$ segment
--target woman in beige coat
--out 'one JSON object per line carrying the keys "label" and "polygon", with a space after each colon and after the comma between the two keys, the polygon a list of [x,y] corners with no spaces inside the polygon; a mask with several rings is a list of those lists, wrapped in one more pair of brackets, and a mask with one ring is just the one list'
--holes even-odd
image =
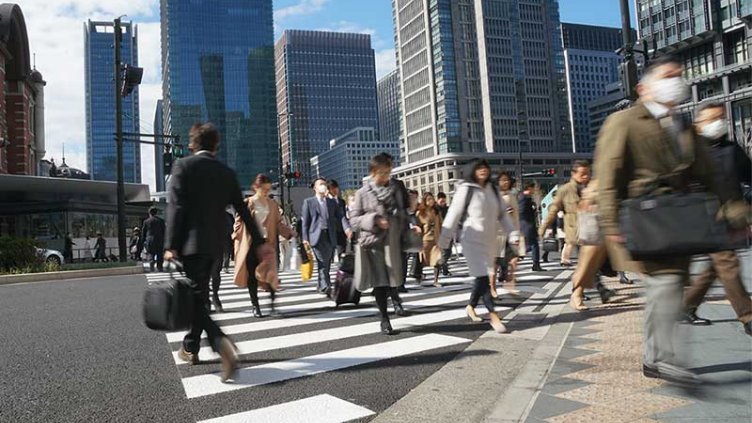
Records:
{"label": "woman in beige coat", "polygon": [[[247,256],[251,249],[252,242],[240,218],[236,218],[233,235],[236,261],[234,279],[235,284],[240,287],[248,287],[255,317],[263,317],[258,300],[258,286],[270,292],[271,306],[273,313],[275,293],[279,287],[279,282],[275,260],[271,263],[262,263],[253,275],[249,273],[247,266]],[[295,230],[284,224],[277,202],[268,197],[272,187],[272,180],[267,176],[259,173],[251,187],[256,193],[246,201],[249,211],[256,221],[266,241],[279,253],[279,235],[288,240],[296,235]]]}
{"label": "woman in beige coat", "polygon": [[418,207],[416,216],[421,227],[423,243],[423,247],[420,253],[419,258],[421,262],[421,267],[426,266],[432,267],[434,271],[433,276],[433,286],[439,287],[442,285],[438,282],[440,270],[440,261],[442,256],[442,252],[437,246],[437,241],[440,236],[442,221],[441,217],[435,207],[436,203],[435,199],[432,193],[423,193],[422,201]]}

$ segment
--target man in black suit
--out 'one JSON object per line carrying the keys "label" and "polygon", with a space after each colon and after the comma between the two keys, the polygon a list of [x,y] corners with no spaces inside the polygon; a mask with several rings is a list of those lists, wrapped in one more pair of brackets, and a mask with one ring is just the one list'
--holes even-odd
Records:
{"label": "man in black suit", "polygon": [[[329,179],[327,182],[329,197],[334,200],[341,215],[346,217],[346,203],[341,197],[340,189],[337,181],[333,179]],[[344,253],[346,248],[348,238],[341,221],[336,221],[336,252],[338,257]]]}
{"label": "man in black suit", "polygon": [[152,206],[149,210],[150,217],[143,222],[139,243],[138,250],[142,250],[148,253],[150,260],[150,271],[154,273],[155,265],[159,272],[163,272],[163,259],[165,230],[166,229],[164,220],[158,217],[158,209]]}
{"label": "man in black suit", "polygon": [[302,235],[303,243],[311,247],[317,260],[318,270],[318,290],[322,293],[327,293],[331,286],[330,277],[330,268],[337,242],[336,234],[337,226],[339,222],[349,238],[351,231],[349,223],[335,201],[328,197],[327,181],[323,178],[319,178],[314,181],[313,187],[315,192],[314,196],[305,200],[302,207]]}
{"label": "man in black suit", "polygon": [[219,145],[219,132],[212,124],[194,124],[189,133],[189,148],[193,155],[178,161],[173,168],[168,194],[166,244],[165,259],[169,261],[181,256],[185,274],[193,283],[195,295],[193,318],[190,332],[185,336],[178,358],[197,365],[202,331],[206,331],[211,346],[221,357],[223,382],[235,373],[237,359],[234,345],[209,316],[204,302],[213,265],[222,257],[226,244],[226,224],[225,207],[231,203],[242,219],[253,240],[252,249],[255,253],[249,257],[249,271],[253,273],[260,259],[273,259],[274,251],[265,243],[255,222],[244,203],[235,172],[215,158]]}
{"label": "man in black suit", "polygon": [[519,209],[520,229],[527,245],[532,251],[533,264],[532,271],[542,271],[540,264],[540,251],[538,243],[538,207],[535,201],[531,196],[536,187],[535,181],[529,181],[524,183],[523,191],[519,198]]}

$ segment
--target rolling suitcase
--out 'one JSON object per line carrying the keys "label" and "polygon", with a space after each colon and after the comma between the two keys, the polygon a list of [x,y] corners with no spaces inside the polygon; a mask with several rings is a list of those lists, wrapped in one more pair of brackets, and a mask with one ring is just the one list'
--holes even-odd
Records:
{"label": "rolling suitcase", "polygon": [[352,303],[358,305],[360,300],[361,294],[355,287],[354,280],[354,267],[355,257],[352,252],[347,252],[341,255],[339,267],[333,285],[328,293],[328,297],[338,306],[342,304]]}
{"label": "rolling suitcase", "polygon": [[148,328],[155,330],[172,331],[187,329],[191,324],[193,315],[194,299],[194,290],[191,282],[180,273],[176,276],[171,269],[170,280],[150,283],[144,293],[142,310],[145,324]]}

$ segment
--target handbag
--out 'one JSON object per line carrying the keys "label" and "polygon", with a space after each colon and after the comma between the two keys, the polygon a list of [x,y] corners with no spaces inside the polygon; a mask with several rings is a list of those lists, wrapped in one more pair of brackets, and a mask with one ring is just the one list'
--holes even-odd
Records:
{"label": "handbag", "polygon": [[555,238],[545,238],[542,242],[542,250],[545,252],[558,252],[559,250],[559,241]]}
{"label": "handbag", "polygon": [[301,278],[304,282],[310,280],[313,276],[313,253],[309,247],[305,245],[304,250],[305,254],[306,255],[302,256],[307,258],[303,261],[300,268],[301,270]]}
{"label": "handbag", "polygon": [[149,283],[144,293],[142,308],[143,319],[147,327],[154,330],[173,331],[187,329],[192,323],[195,295],[192,282],[182,272],[182,266],[179,262],[173,261],[179,271],[177,277],[170,266],[169,280]]}
{"label": "handbag", "polygon": [[403,252],[410,253],[418,253],[422,251],[423,247],[423,237],[422,233],[418,234],[412,229],[417,225],[409,224],[402,236],[402,242]]}
{"label": "handbag", "polygon": [[582,210],[577,212],[577,235],[578,243],[582,245],[598,245],[602,244],[602,236],[598,219],[598,213],[594,211],[584,211]]}
{"label": "handbag", "polygon": [[711,253],[727,249],[730,243],[726,224],[717,218],[720,207],[717,197],[705,192],[671,193],[655,196],[650,195],[623,201],[619,213],[620,227],[626,243],[626,248],[634,259],[641,260],[663,259],[672,257]]}

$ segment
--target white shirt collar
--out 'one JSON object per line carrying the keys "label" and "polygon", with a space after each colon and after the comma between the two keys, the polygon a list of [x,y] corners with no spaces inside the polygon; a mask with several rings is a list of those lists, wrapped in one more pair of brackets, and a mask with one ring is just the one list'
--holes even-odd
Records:
{"label": "white shirt collar", "polygon": [[671,109],[666,106],[659,103],[653,102],[644,102],[645,106],[654,117],[656,119],[661,119],[670,115]]}
{"label": "white shirt collar", "polygon": [[202,150],[193,154],[196,155],[196,156],[205,154],[212,155],[210,151],[206,150]]}

